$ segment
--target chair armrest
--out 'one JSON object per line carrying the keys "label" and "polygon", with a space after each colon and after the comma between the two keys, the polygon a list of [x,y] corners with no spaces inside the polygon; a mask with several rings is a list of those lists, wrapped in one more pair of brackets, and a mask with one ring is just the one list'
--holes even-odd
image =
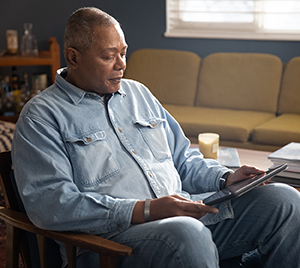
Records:
{"label": "chair armrest", "polygon": [[4,220],[6,223],[23,230],[55,240],[63,242],[67,244],[79,247],[102,254],[113,256],[129,256],[133,254],[133,250],[129,247],[94,235],[84,233],[70,232],[63,232],[53,231],[41,229],[33,225],[25,213],[20,212],[2,207],[0,207],[0,219]]}

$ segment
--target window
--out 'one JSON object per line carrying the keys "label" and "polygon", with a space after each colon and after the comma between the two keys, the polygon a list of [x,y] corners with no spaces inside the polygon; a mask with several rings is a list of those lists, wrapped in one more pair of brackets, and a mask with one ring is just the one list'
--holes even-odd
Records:
{"label": "window", "polygon": [[167,25],[165,35],[167,37],[188,37],[211,38],[244,39],[283,40],[300,40],[300,0],[289,1],[287,0],[254,0],[250,1],[234,0],[166,0],[166,9]]}

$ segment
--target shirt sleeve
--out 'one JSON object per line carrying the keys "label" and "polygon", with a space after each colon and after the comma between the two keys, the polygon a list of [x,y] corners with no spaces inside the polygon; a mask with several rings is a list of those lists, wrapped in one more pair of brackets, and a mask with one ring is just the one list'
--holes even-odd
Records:
{"label": "shirt sleeve", "polygon": [[190,150],[190,143],[177,121],[165,110],[161,107],[163,113],[168,123],[166,126],[166,132],[168,136],[169,146],[171,150],[174,164],[181,178],[183,190],[191,194],[197,194],[219,190],[220,179],[224,173],[230,171],[229,169],[219,164],[216,160],[210,159],[204,159],[201,153],[195,150]]}
{"label": "shirt sleeve", "polygon": [[69,159],[69,155],[66,148],[62,137],[57,127],[39,118],[30,118],[25,115],[21,115],[16,126],[15,134],[12,146],[12,155],[15,178],[20,195],[27,213],[31,221],[37,226],[41,228],[60,231],[69,230],[87,232],[99,234],[117,233],[130,227],[132,212],[137,200],[133,199],[119,199],[106,195],[101,195],[94,192],[80,192],[73,180],[73,168]]}

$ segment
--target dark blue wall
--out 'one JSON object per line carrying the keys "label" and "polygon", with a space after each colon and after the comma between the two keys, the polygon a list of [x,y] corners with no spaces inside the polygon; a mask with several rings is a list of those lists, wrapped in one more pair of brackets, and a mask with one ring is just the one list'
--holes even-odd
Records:
{"label": "dark blue wall", "polygon": [[[66,21],[72,12],[78,8],[84,6],[95,6],[100,8],[112,15],[121,22],[129,47],[128,51],[129,55],[134,51],[140,48],[150,47],[151,48],[165,48],[191,51],[196,53],[202,58],[209,54],[216,52],[248,52],[269,53],[279,56],[285,62],[289,61],[292,57],[300,56],[300,41],[256,41],[234,40],[208,39],[192,39],[164,38],[165,24],[165,0],[49,0],[0,0],[0,48],[6,48],[6,40],[5,31],[8,29],[16,29],[19,33],[19,44],[23,33],[23,22],[32,22],[34,26],[33,32],[37,38],[39,49],[44,50],[48,50],[48,38],[55,35],[62,48],[63,40],[64,28]],[[62,65],[66,64],[62,54]]]}

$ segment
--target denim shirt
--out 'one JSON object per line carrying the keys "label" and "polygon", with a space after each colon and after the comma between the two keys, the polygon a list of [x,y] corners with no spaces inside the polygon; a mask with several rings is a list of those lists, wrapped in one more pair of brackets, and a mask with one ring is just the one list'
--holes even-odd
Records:
{"label": "denim shirt", "polygon": [[[133,208],[138,200],[142,200],[176,194],[191,198],[199,194],[218,190],[220,177],[229,170],[213,160],[204,160],[199,152],[187,150],[191,146],[178,124],[146,87],[135,81],[122,79],[120,90],[112,95],[107,102],[97,94],[84,91],[67,82],[64,78],[67,70],[62,68],[57,74],[55,83],[27,103],[21,113],[17,123],[12,148],[12,156],[16,180],[21,197],[29,217],[34,224],[41,228],[61,231],[66,230],[82,231],[109,237],[130,227]],[[217,216],[218,220],[231,215],[226,204],[224,212]]]}

